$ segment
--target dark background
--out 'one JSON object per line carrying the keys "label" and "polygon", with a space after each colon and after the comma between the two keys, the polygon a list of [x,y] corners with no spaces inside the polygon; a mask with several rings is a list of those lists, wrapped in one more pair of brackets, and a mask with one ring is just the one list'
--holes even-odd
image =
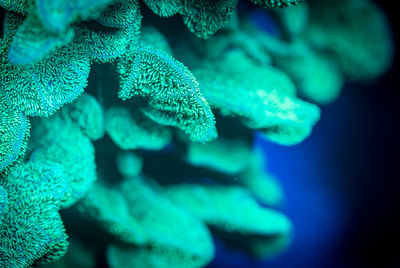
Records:
{"label": "dark background", "polygon": [[[285,252],[273,260],[265,261],[253,261],[238,252],[227,251],[217,240],[217,258],[209,267],[306,267],[311,268],[318,267],[400,267],[400,114],[399,81],[400,75],[399,56],[397,50],[394,63],[390,71],[372,85],[347,84],[337,102],[322,107],[322,118],[315,128],[311,137],[299,145],[292,147],[283,147],[274,145],[259,139],[259,145],[264,148],[268,159],[268,170],[279,178],[282,183],[286,198],[281,210],[293,221],[295,236],[292,246]],[[395,26],[398,13],[394,1],[377,1],[386,12],[392,25],[396,47],[399,42],[399,29]]]}

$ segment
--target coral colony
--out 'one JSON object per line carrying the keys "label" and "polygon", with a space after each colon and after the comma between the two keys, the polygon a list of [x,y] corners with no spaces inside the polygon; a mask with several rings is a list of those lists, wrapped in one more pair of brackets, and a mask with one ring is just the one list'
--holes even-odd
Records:
{"label": "coral colony", "polygon": [[[390,65],[394,48],[385,14],[370,0],[251,0],[240,4],[236,0],[0,0],[2,24],[0,58],[0,267],[12,268],[33,267],[95,267],[102,261],[112,268],[141,267],[204,267],[215,257],[213,237],[217,237],[228,247],[239,249],[256,258],[272,257],[291,245],[292,226],[290,220],[276,209],[283,196],[278,180],[264,171],[264,156],[254,145],[254,132],[271,142],[286,146],[297,144],[309,136],[321,113],[317,105],[334,101],[346,81],[366,83],[379,78]],[[274,33],[262,29],[251,14],[255,7],[275,23]]]}

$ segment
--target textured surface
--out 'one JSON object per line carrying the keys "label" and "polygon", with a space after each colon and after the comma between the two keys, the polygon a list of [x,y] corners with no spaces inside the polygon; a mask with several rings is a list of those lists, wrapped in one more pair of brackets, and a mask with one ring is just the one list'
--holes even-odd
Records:
{"label": "textured surface", "polygon": [[61,49],[50,58],[43,60],[32,66],[24,67],[15,66],[3,58],[2,63],[2,70],[0,76],[6,98],[10,100],[11,104],[18,107],[24,111],[26,115],[35,116],[48,116],[52,114],[66,103],[71,102],[82,93],[87,81],[90,69],[89,60],[81,56],[74,46],[68,46]]}
{"label": "textured surface", "polygon": [[86,93],[81,96],[74,102],[63,109],[64,116],[71,119],[77,126],[81,128],[82,132],[92,140],[98,140],[103,136],[105,131],[104,126],[104,119],[103,110],[101,106],[98,102],[94,97]]}
{"label": "textured surface", "polygon": [[[151,246],[151,254],[165,256],[171,263],[175,263],[181,267],[195,267],[203,265],[209,261],[213,256],[213,250],[211,237],[203,223],[173,204],[167,199],[155,191],[151,186],[146,184],[141,177],[131,177],[121,184],[119,189],[111,190],[97,184],[88,195],[81,202],[80,209],[82,213],[87,213],[97,220],[103,225],[113,234],[122,240],[130,244],[136,245]],[[187,244],[192,245],[196,245],[196,247],[187,247]]]}
{"label": "textured surface", "polygon": [[159,124],[175,126],[180,128],[190,135],[192,140],[206,142],[216,137],[214,117],[209,107],[207,102],[202,95],[199,88],[198,83],[189,69],[182,64],[163,52],[147,46],[140,46],[129,51],[124,58],[120,61],[118,70],[121,77],[121,89],[118,94],[120,98],[124,100],[129,99],[135,96],[141,96],[147,99],[149,104],[144,111],[146,115],[151,118]]}
{"label": "textured surface", "polygon": [[30,124],[29,120],[22,111],[19,110],[8,104],[0,86],[0,174],[4,171],[10,166],[19,160],[23,156],[27,146],[27,141],[29,136]]}
{"label": "textured surface", "polygon": [[125,150],[129,150],[141,148],[156,150],[164,148],[172,140],[172,134],[170,130],[162,126],[156,124],[151,120],[147,118],[142,114],[137,112],[132,114],[129,110],[123,107],[117,107],[115,106],[108,109],[105,114],[106,122],[106,130],[108,134],[117,146]]}
{"label": "textured surface", "polygon": [[96,179],[96,166],[94,156],[94,148],[88,137],[86,137],[78,127],[72,124],[67,121],[57,117],[44,121],[34,129],[33,140],[36,146],[34,151],[31,156],[31,160],[39,162],[50,162],[61,166],[66,179],[71,189],[69,200],[65,202],[64,207],[68,206],[74,203],[86,193]]}
{"label": "textured surface", "polygon": [[[274,68],[256,68],[243,53],[237,51],[229,54],[225,60],[207,68],[193,71],[199,80],[206,98],[212,107],[219,108],[224,115],[238,116],[242,119],[243,123],[252,128],[260,129],[271,140],[281,144],[288,145],[294,144],[300,142],[310,134],[312,127],[319,118],[319,108],[309,103],[304,102],[295,97],[294,93],[295,91],[294,86],[290,80],[285,74]],[[242,79],[242,74],[246,74],[246,79]]]}
{"label": "textured surface", "polygon": [[62,174],[57,166],[49,164],[39,166],[33,163],[28,163],[17,167],[8,175],[0,181],[1,188],[3,186],[8,195],[8,203],[7,212],[0,223],[0,266],[5,267],[26,267],[36,262],[46,262],[54,260],[65,253],[68,245],[67,238],[61,219],[57,212],[61,205],[65,202],[69,195],[69,191]]}
{"label": "textured surface", "polygon": [[289,6],[298,4],[304,1],[305,0],[249,0],[252,2],[258,5],[260,5],[264,7],[278,7],[280,8],[287,7]]}

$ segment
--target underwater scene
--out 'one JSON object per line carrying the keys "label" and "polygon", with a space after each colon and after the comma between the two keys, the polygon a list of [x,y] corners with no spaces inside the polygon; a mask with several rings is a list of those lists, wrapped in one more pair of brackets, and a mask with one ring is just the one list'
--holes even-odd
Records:
{"label": "underwater scene", "polygon": [[400,267],[400,172],[399,165],[400,137],[398,39],[398,33],[394,26],[397,9],[388,1],[358,0],[0,0],[0,268],[195,268],[285,268]]}

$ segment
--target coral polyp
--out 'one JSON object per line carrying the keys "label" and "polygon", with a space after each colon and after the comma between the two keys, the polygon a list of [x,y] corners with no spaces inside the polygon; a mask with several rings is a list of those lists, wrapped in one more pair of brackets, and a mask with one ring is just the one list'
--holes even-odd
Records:
{"label": "coral polyp", "polygon": [[[346,80],[364,82],[379,78],[390,65],[393,49],[390,31],[382,11],[368,0],[331,1],[271,0],[249,0],[246,5],[259,8],[275,20],[277,30],[274,35],[261,29],[238,0],[96,0],[0,0],[2,31],[0,50],[0,267],[14,268],[37,267],[94,267],[107,264],[110,268],[143,267],[205,267],[215,258],[214,238],[218,238],[229,247],[238,248],[256,259],[275,256],[290,246],[293,230],[291,220],[276,208],[285,196],[278,179],[265,170],[265,157],[255,146],[255,132],[270,142],[286,146],[295,145],[308,138],[321,115],[318,104],[334,101]],[[345,25],[339,25],[340,18],[346,18]]]}

